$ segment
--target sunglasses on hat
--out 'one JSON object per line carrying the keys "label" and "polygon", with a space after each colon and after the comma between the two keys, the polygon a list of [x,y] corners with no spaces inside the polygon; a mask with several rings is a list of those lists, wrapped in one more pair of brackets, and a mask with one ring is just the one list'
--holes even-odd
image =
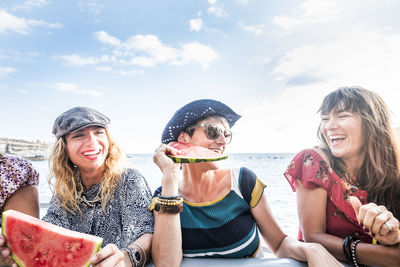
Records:
{"label": "sunglasses on hat", "polygon": [[191,127],[187,129],[189,131],[196,128],[201,127],[205,127],[205,131],[207,138],[211,139],[209,140],[214,140],[218,138],[221,135],[219,134],[223,134],[226,143],[228,144],[231,142],[232,138],[232,133],[230,130],[224,129],[219,128],[218,126],[206,123],[204,124],[199,124],[201,125]]}

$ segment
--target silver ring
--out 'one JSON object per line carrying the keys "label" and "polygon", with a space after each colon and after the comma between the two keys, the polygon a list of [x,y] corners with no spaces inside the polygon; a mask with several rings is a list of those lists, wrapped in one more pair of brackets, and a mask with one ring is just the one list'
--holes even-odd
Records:
{"label": "silver ring", "polygon": [[385,226],[386,224],[386,226],[389,230],[389,232],[392,231],[392,227],[388,224],[388,222],[387,220],[384,224]]}
{"label": "silver ring", "polygon": [[379,207],[376,207],[375,209],[378,214],[378,215],[382,214],[382,212]]}

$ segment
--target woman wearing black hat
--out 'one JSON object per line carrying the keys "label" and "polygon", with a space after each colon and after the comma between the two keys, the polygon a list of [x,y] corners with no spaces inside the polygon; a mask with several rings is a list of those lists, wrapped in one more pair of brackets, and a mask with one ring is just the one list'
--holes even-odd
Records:
{"label": "woman wearing black hat", "polygon": [[232,258],[249,257],[262,257],[262,253],[258,230],[273,252],[280,257],[291,257],[301,261],[308,261],[311,266],[334,266],[339,264],[321,245],[309,243],[302,243],[285,235],[275,221],[268,206],[266,198],[263,192],[265,186],[252,171],[246,168],[234,169],[221,169],[213,162],[182,164],[182,180],[179,168],[165,153],[170,153],[176,156],[178,152],[165,144],[174,141],[179,141],[201,146],[222,154],[232,138],[230,129],[240,117],[231,109],[221,102],[209,99],[203,99],[189,103],[177,111],[165,127],[162,137],[162,143],[154,155],[153,159],[163,173],[162,186],[156,190],[150,209],[154,209],[155,221],[152,254],[156,266],[177,266],[181,263],[182,257],[228,257]]}
{"label": "woman wearing black hat", "polygon": [[127,159],[110,135],[108,128],[110,120],[98,111],[84,107],[74,107],[61,114],[56,120],[53,127],[53,132],[57,139],[50,158],[50,175],[54,194],[43,220],[72,230],[103,237],[102,249],[90,259],[94,266],[143,266],[150,257],[150,253],[153,228],[153,215],[147,208],[151,201],[151,192],[144,177],[136,170],[126,167]]}

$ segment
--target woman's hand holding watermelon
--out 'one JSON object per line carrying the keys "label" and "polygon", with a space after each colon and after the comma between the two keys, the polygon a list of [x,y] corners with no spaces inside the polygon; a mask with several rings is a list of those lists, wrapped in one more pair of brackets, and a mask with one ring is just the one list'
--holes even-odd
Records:
{"label": "woman's hand holding watermelon", "polygon": [[10,256],[11,251],[10,250],[9,248],[5,246],[6,242],[6,240],[4,236],[2,235],[0,235],[0,266],[8,266],[17,267],[17,265]]}
{"label": "woman's hand holding watermelon", "polygon": [[161,193],[164,195],[178,195],[179,171],[179,165],[175,163],[172,159],[167,156],[167,154],[175,155],[179,155],[179,151],[165,144],[161,144],[156,150],[153,159],[154,163],[159,167],[163,174],[162,183],[163,187],[162,188],[163,192]]}
{"label": "woman's hand holding watermelon", "polygon": [[117,246],[113,244],[108,244],[90,259],[93,266],[94,267],[116,266],[121,267],[130,267],[132,266],[128,256],[126,252],[121,252],[123,251],[119,250]]}

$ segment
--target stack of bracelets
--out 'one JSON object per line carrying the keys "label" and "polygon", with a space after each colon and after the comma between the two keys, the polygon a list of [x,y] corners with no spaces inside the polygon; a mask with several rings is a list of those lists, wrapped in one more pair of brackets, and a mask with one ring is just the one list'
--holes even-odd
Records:
{"label": "stack of bracelets", "polygon": [[154,207],[155,211],[163,213],[167,213],[172,214],[179,213],[183,211],[183,199],[180,195],[174,196],[165,196],[159,195],[153,199],[155,205]]}
{"label": "stack of bracelets", "polygon": [[360,265],[357,263],[356,256],[356,245],[362,241],[357,237],[352,235],[348,235],[343,241],[343,251],[345,256],[349,263],[350,263],[355,267],[363,266],[365,265]]}

